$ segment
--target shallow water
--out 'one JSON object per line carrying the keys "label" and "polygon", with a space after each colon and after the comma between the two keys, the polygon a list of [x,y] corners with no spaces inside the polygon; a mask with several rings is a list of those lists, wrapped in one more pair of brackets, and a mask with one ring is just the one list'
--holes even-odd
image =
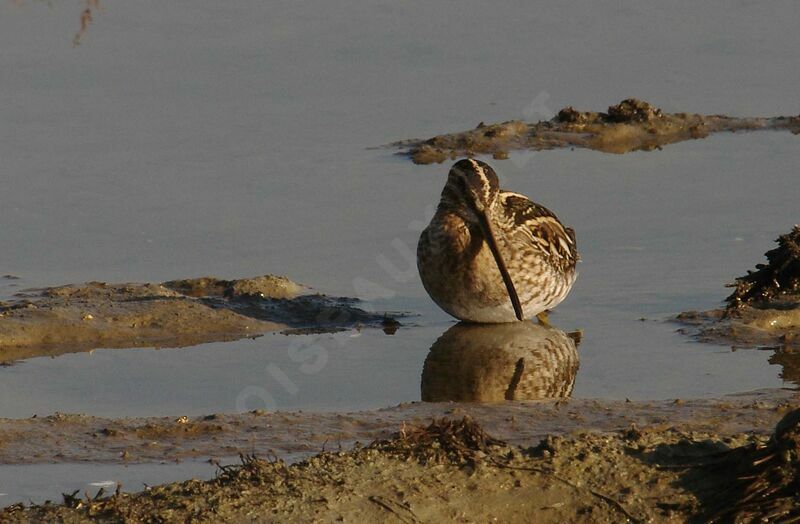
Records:
{"label": "shallow water", "polygon": [[137,464],[125,466],[106,464],[48,464],[26,465],[0,465],[0,507],[19,502],[40,504],[48,500],[57,503],[62,502],[62,494],[69,493],[80,490],[76,497],[84,498],[86,493],[95,496],[102,487],[105,494],[113,494],[119,484],[122,491],[131,492],[140,491],[148,485],[185,480],[189,478],[208,479],[213,477],[217,467],[206,462],[187,461],[177,464]]}
{"label": "shallow water", "polygon": [[[795,53],[800,46],[796,5],[772,6],[767,14],[757,3],[619,8],[590,2],[531,7],[525,2],[493,6],[436,2],[432,5],[289,3],[129,3],[106,0],[78,48],[70,47],[80,13],[74,4],[0,3],[0,70],[8,72],[0,82],[0,158],[4,159],[0,203],[0,274],[16,274],[21,280],[0,280],[0,299],[22,288],[91,280],[154,281],[211,274],[229,278],[281,272],[330,294],[366,297],[372,309],[416,312],[393,337],[376,330],[310,337],[265,336],[257,339],[178,350],[106,350],[24,362],[0,370],[0,417],[21,417],[63,411],[111,416],[195,414],[258,408],[348,410],[379,407],[419,399],[422,365],[432,344],[453,322],[424,295],[413,260],[416,239],[437,200],[448,166],[417,166],[385,149],[368,149],[394,140],[465,129],[484,121],[548,118],[565,104],[595,111],[633,95],[668,110],[753,116],[797,114]],[[718,136],[669,146],[662,151],[621,155],[569,150],[512,154],[508,161],[491,161],[505,186],[545,204],[576,229],[583,260],[575,290],[550,318],[560,330],[584,330],[573,396],[641,399],[704,396],[782,385],[779,367],[767,364],[768,353],[702,345],[686,340],[665,319],[683,310],[714,308],[729,291],[722,286],[758,262],[776,237],[797,222],[799,138],[783,132]]]}

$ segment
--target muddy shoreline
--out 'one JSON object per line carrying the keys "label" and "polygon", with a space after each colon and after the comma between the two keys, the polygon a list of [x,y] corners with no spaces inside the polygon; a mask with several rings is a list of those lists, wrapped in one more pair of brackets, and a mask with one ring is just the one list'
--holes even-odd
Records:
{"label": "muddy shoreline", "polygon": [[[700,521],[730,508],[712,493],[731,491],[728,468],[754,467],[747,457],[764,455],[759,464],[771,464],[767,455],[775,425],[798,403],[798,393],[786,390],[765,390],[715,399],[644,402],[589,400],[558,400],[504,403],[499,405],[414,403],[377,411],[347,414],[253,413],[184,419],[135,419],[113,420],[74,416],[0,421],[3,461],[8,464],[14,449],[46,432],[53,435],[53,442],[76,438],[104,444],[83,447],[52,446],[49,452],[65,448],[65,454],[49,460],[152,460],[211,452],[234,432],[242,437],[236,446],[242,454],[242,465],[222,467],[211,481],[190,480],[150,488],[138,493],[65,494],[63,504],[13,505],[0,512],[0,521],[59,520],[78,522],[146,519],[239,521],[375,519],[404,522],[438,520],[535,519],[540,522],[586,519],[599,522],[639,521],[671,522]],[[112,441],[131,437],[138,429],[142,441],[151,440],[149,453],[132,450],[123,459]],[[282,443],[292,442],[307,446],[309,458],[291,466],[281,461]],[[764,503],[785,515],[797,510],[772,490]],[[211,432],[195,430],[206,423],[222,426]],[[746,516],[752,505],[735,510]],[[25,461],[45,458],[19,455]],[[40,449],[47,454],[47,442]]]}

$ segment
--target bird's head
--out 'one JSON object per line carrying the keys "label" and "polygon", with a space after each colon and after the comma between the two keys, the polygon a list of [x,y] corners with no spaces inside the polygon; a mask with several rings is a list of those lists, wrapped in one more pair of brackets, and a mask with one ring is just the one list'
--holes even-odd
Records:
{"label": "bird's head", "polygon": [[524,318],[522,307],[513,282],[499,248],[493,222],[493,209],[497,203],[499,195],[499,183],[497,175],[489,165],[481,161],[473,159],[462,159],[453,165],[449,172],[448,179],[443,190],[439,209],[455,213],[465,221],[477,227],[490,250],[506,287],[518,321]]}
{"label": "bird's head", "polygon": [[443,199],[447,199],[450,203],[461,206],[473,219],[475,215],[488,212],[497,200],[499,192],[499,184],[497,175],[489,165],[479,160],[471,159],[462,159],[454,164],[451,168],[443,192]]}

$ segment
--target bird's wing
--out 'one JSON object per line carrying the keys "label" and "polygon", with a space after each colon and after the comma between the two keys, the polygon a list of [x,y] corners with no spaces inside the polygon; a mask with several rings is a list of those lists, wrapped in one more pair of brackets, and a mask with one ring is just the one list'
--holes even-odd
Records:
{"label": "bird's wing", "polygon": [[574,229],[562,225],[556,216],[550,210],[532,201],[523,195],[507,191],[501,191],[499,196],[500,202],[511,230],[529,241],[535,248],[567,265],[574,265],[579,258],[577,251]]}

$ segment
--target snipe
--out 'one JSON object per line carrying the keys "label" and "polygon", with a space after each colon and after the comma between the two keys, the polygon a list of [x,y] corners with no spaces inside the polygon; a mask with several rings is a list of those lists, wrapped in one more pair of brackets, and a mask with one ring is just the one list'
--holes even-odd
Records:
{"label": "snipe", "polygon": [[499,189],[497,174],[487,163],[473,159],[463,159],[454,164],[450,171],[435,215],[420,237],[417,252],[418,268],[424,287],[435,302],[450,315],[465,321],[494,323],[521,320],[541,314],[559,304],[569,292],[576,278],[576,263],[579,259],[573,229],[564,226],[552,212],[523,195]]}

